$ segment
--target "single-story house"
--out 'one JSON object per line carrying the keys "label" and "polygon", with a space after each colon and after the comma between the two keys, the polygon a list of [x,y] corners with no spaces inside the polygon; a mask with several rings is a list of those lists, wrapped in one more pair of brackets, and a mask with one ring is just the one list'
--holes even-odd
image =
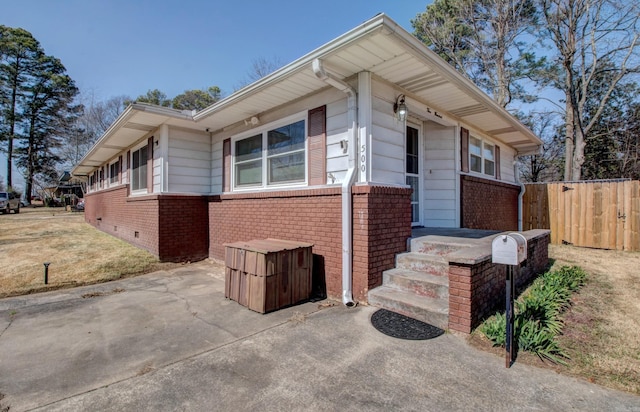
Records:
{"label": "single-story house", "polygon": [[406,250],[413,226],[518,230],[520,185],[514,165],[518,156],[539,152],[541,139],[389,17],[381,13],[348,32],[265,77],[196,113],[137,103],[130,105],[75,167],[72,175],[87,177],[85,217],[89,224],[152,252],[163,260],[224,259],[224,243],[269,237],[313,243],[314,275],[322,278],[329,296],[342,297],[343,302],[366,301],[368,291],[381,284],[383,271],[394,266],[395,255]]}

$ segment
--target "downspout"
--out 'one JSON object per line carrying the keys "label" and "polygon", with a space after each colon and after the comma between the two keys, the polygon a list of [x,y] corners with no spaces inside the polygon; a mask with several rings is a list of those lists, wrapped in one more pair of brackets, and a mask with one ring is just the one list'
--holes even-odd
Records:
{"label": "downspout", "polygon": [[518,157],[517,154],[513,162],[514,170],[514,174],[516,182],[520,185],[520,191],[518,197],[518,230],[520,233],[523,229],[523,197],[526,190],[526,186],[521,182],[517,159]]}
{"label": "downspout", "polygon": [[341,188],[342,212],[342,301],[345,306],[354,306],[352,287],[352,248],[353,244],[352,239],[352,187],[355,181],[357,175],[356,170],[356,157],[357,111],[357,94],[355,89],[342,80],[325,71],[320,59],[314,59],[312,63],[312,68],[315,75],[321,80],[347,94],[347,117],[348,131],[347,135],[348,169]]}

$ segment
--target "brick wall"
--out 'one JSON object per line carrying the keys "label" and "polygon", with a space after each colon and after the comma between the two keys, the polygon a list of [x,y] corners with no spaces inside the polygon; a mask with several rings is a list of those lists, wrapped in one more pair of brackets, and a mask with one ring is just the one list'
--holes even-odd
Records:
{"label": "brick wall", "polygon": [[518,230],[518,197],[520,190],[520,186],[489,180],[467,175],[461,175],[461,227],[475,229],[498,230]]}
{"label": "brick wall", "polygon": [[85,198],[85,221],[98,229],[124,240],[136,246],[147,250],[163,261],[180,261],[202,259],[208,257],[208,218],[206,197],[200,196],[168,195],[151,195],[128,197],[128,184],[117,187],[87,194]]}
{"label": "brick wall", "polygon": [[[314,284],[326,285],[327,296],[340,299],[342,292],[342,251],[341,196],[340,188],[317,189],[222,195],[214,198],[209,202],[210,240],[209,253],[212,258],[224,259],[224,243],[270,237],[312,243],[314,258]],[[381,271],[393,267],[395,254],[406,249],[406,239],[411,234],[410,213],[410,190],[373,186],[355,186],[353,190],[353,241],[353,291],[355,300],[365,301],[368,288],[381,284]]]}
{"label": "brick wall", "polygon": [[[454,256],[449,264],[449,329],[469,333],[497,308],[504,308],[505,298],[506,265],[491,264],[491,245],[485,245],[477,250],[478,254],[475,259],[456,262]],[[546,230],[533,230],[521,233],[527,238],[527,260],[514,273],[516,289],[520,289],[527,285],[539,274],[545,271],[548,265],[548,245],[550,241],[550,232]]]}
{"label": "brick wall", "polygon": [[354,295],[366,297],[369,290],[382,285],[382,271],[395,267],[395,258],[397,254],[406,251],[407,238],[411,237],[411,205],[410,201],[411,189],[379,186],[354,186],[353,191],[353,204],[354,214],[353,221],[354,255],[353,270],[354,276],[353,285]]}

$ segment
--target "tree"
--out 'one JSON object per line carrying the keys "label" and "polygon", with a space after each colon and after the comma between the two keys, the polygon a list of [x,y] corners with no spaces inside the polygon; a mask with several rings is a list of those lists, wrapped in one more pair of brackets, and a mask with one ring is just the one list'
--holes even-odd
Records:
{"label": "tree", "polygon": [[81,99],[84,110],[78,117],[73,128],[68,133],[68,138],[62,142],[62,145],[59,150],[59,154],[65,164],[65,167],[69,168],[77,164],[98,139],[102,136],[123,111],[126,107],[125,102],[132,100],[126,96],[115,96],[103,101],[96,101],[92,95],[86,95]]}
{"label": "tree", "polygon": [[[166,94],[158,89],[154,89],[147,91],[146,95],[141,95],[136,98],[134,102],[147,103],[152,104],[164,107],[170,107],[172,102],[167,96]],[[128,106],[128,104],[132,103],[130,100],[125,102]]]}
{"label": "tree", "polygon": [[[587,137],[593,128],[600,120],[613,94],[620,84],[631,75],[640,72],[639,44],[640,28],[640,10],[637,2],[612,0],[538,0],[546,25],[544,32],[545,36],[555,47],[557,54],[555,61],[562,69],[559,77],[554,79],[558,88],[563,91],[565,99],[565,180],[581,180],[587,142]],[[609,82],[603,89],[600,82],[606,71]],[[586,110],[587,100],[596,98],[591,110]],[[594,90],[599,88],[598,92],[594,98]]]}
{"label": "tree", "polygon": [[202,110],[221,99],[221,91],[219,87],[215,86],[212,86],[205,90],[188,90],[172,99],[172,108],[180,110]]}
{"label": "tree", "polygon": [[280,58],[276,57],[269,59],[263,57],[259,57],[252,60],[251,67],[248,71],[244,79],[242,80],[234,87],[236,91],[268,75],[280,68],[283,64]]}
{"label": "tree", "polygon": [[6,153],[7,159],[7,186],[11,187],[13,182],[12,168],[14,151],[14,142],[17,136],[17,130],[21,121],[20,100],[27,86],[31,80],[36,61],[43,55],[43,51],[38,41],[26,30],[19,28],[12,28],[0,25],[0,99],[1,117],[3,121],[3,126],[1,130],[3,134],[3,138],[7,143]]}
{"label": "tree", "polygon": [[536,155],[524,156],[519,160],[519,167],[521,179],[527,182],[539,182],[560,180],[562,175],[562,164],[564,160],[564,148],[559,138],[562,131],[557,125],[555,113],[549,112],[531,112],[528,114],[519,113],[518,116],[522,121],[526,125],[542,139],[543,143],[541,153]]}
{"label": "tree", "polygon": [[19,140],[19,146],[17,150],[17,164],[25,170],[25,193],[30,196],[36,175],[41,175],[46,180],[54,179],[58,174],[56,168],[61,160],[57,150],[73,128],[77,117],[82,112],[82,106],[75,105],[74,101],[78,91],[73,81],[66,73],[66,69],[59,59],[51,56],[42,55],[34,63],[31,82],[23,93],[23,109],[24,131]]}
{"label": "tree", "polygon": [[509,106],[513,99],[533,100],[534,96],[527,93],[524,82],[528,81],[545,64],[545,59],[537,59],[532,51],[533,46],[524,40],[526,34],[531,34],[537,26],[538,20],[534,0],[436,0],[421,13],[412,21],[415,35],[458,70],[491,95],[495,101],[503,107]]}

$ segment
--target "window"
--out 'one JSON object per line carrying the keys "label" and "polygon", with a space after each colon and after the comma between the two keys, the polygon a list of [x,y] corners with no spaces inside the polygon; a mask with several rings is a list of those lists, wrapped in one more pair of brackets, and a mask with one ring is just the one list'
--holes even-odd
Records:
{"label": "window", "polygon": [[471,171],[488,175],[495,176],[495,146],[470,135],[469,140],[469,166]]}
{"label": "window", "polygon": [[272,129],[267,129],[261,133],[244,138],[235,141],[234,150],[234,187],[241,188],[259,187],[291,184],[305,182],[306,176],[306,162],[305,143],[306,138],[305,119]]}
{"label": "window", "polygon": [[139,149],[132,152],[132,164],[131,171],[132,169],[131,186],[131,190],[141,190],[147,188],[147,158],[148,146],[146,145]]}
{"label": "window", "polygon": [[119,176],[120,166],[120,162],[119,160],[115,162],[111,164],[110,163],[109,169],[110,185],[114,185],[119,183]]}

